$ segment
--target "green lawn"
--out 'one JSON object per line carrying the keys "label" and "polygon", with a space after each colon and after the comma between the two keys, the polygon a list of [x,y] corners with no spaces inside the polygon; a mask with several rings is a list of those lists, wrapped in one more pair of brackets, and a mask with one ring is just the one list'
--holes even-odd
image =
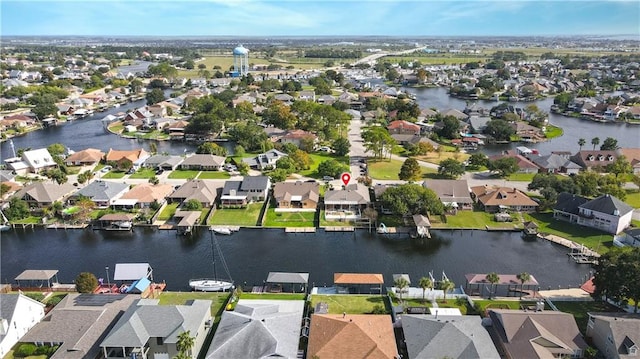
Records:
{"label": "green lawn", "polygon": [[171,218],[175,213],[179,204],[180,203],[173,203],[169,204],[163,209],[161,213],[157,218],[157,220],[163,220],[165,221]]}
{"label": "green lawn", "polygon": [[41,224],[42,222],[42,217],[30,216],[23,219],[17,220],[11,220],[10,222],[14,224]]}
{"label": "green lawn", "polygon": [[319,220],[319,226],[322,227],[336,227],[349,226],[353,226],[353,223],[348,221],[329,221],[325,220],[325,213],[324,209],[320,209]]}
{"label": "green lawn", "polygon": [[515,173],[507,177],[507,180],[514,181],[519,181],[530,182],[532,181],[534,176],[535,176],[535,173]]}
{"label": "green lawn", "polygon": [[[467,300],[463,298],[456,299],[447,296],[447,301],[438,300],[438,308],[455,308],[459,309],[463,316],[469,312],[473,312],[473,309],[470,310]],[[405,306],[414,307],[428,307],[428,308],[432,306],[430,300],[423,301],[422,298],[416,298],[404,299],[403,297],[403,301],[405,304]],[[394,303],[399,303],[399,297],[396,295]]]}
{"label": "green lawn", "polygon": [[631,206],[635,208],[640,208],[640,191],[638,190],[626,190],[626,197],[625,202]]}
{"label": "green lawn", "polygon": [[351,295],[315,295],[311,296],[311,308],[315,308],[318,303],[323,302],[328,303],[328,313],[333,314],[339,314],[343,313],[352,314],[368,314],[373,312],[378,307],[386,310],[386,308],[383,296],[378,295],[374,296],[364,295]]}
{"label": "green lawn", "polygon": [[263,203],[251,203],[246,208],[234,209],[226,209],[218,208],[210,219],[208,225],[223,225],[246,226],[255,226],[257,222]]}
{"label": "green lawn", "polygon": [[557,137],[562,136],[563,132],[562,128],[556,126],[550,125],[546,125],[545,138],[550,139]]}
{"label": "green lawn", "polygon": [[[528,301],[512,300],[473,300],[475,306],[474,310],[482,316],[484,316],[487,309],[520,309],[522,305],[525,306],[535,306],[535,302]],[[545,304],[545,309],[552,309]]]}
{"label": "green lawn", "polygon": [[136,171],[136,172],[132,174],[129,178],[134,179],[149,179],[155,176],[155,170],[150,168],[141,168]]}
{"label": "green lawn", "polygon": [[266,217],[264,224],[265,227],[314,227],[314,219],[316,212],[275,212],[275,208],[272,207],[267,210]]}
{"label": "green lawn", "polygon": [[432,224],[434,228],[463,228],[486,229],[487,226],[493,228],[512,228],[521,224],[517,213],[512,213],[513,222],[495,222],[493,214],[480,211],[474,211],[462,210],[453,215],[447,215],[447,223],[442,223],[436,220]]}
{"label": "green lawn", "polygon": [[[33,356],[29,356],[22,358],[21,356],[21,359],[47,359],[47,355],[34,355]],[[5,359],[12,359],[16,358],[13,354],[13,350],[11,350],[2,358]]]}
{"label": "green lawn", "polygon": [[193,170],[176,170],[171,172],[168,176],[169,179],[195,179],[201,171]]}
{"label": "green lawn", "polygon": [[525,221],[533,220],[538,224],[540,233],[547,233],[560,236],[581,244],[601,254],[606,253],[612,245],[613,235],[593,228],[581,226],[563,221],[554,219],[552,213],[536,213],[524,214]]}
{"label": "green lawn", "polygon": [[169,134],[165,133],[161,131],[153,130],[155,131],[147,132],[138,132],[134,133],[134,136],[139,138],[151,140],[165,140],[170,138]]}
{"label": "green lawn", "polygon": [[228,292],[224,293],[184,292],[164,292],[160,295],[159,302],[160,305],[178,305],[185,304],[187,301],[197,299],[208,300],[212,300],[211,311],[211,315],[220,315],[221,312],[230,295]]}
{"label": "green lawn", "polygon": [[304,176],[316,178],[321,178],[321,176],[317,173],[317,169],[320,163],[330,159],[334,159],[341,163],[342,163],[348,166],[349,162],[349,157],[347,156],[339,157],[328,154],[322,153],[310,153],[309,156],[311,160],[311,164],[309,169],[305,170],[299,172],[299,174]]}
{"label": "green lawn", "polygon": [[422,156],[418,156],[415,158],[421,161],[432,163],[438,165],[439,165],[441,161],[447,159],[451,158],[461,162],[467,161],[470,156],[469,154],[455,151],[455,147],[445,150],[439,153],[436,151],[430,152],[426,155]]}
{"label": "green lawn", "polygon": [[106,179],[116,179],[125,178],[123,177],[127,174],[123,171],[111,171],[101,176],[101,178]]}
{"label": "green lawn", "polygon": [[[369,176],[374,179],[385,180],[399,180],[398,175],[400,171],[403,161],[392,159],[391,161],[387,160],[378,161],[368,160],[368,166]],[[437,170],[425,167],[421,167],[423,176],[423,178],[429,177],[437,172]]]}
{"label": "green lawn", "polygon": [[275,300],[304,300],[307,294],[301,293],[243,293],[240,295],[240,299],[254,299]]}
{"label": "green lawn", "polygon": [[620,309],[605,302],[598,301],[586,302],[558,302],[554,301],[553,303],[560,311],[572,314],[575,318],[579,329],[583,335],[586,333],[588,318],[587,312],[620,312]]}
{"label": "green lawn", "polygon": [[122,122],[118,121],[119,122],[113,122],[115,123],[109,126],[108,125],[108,130],[114,133],[119,134],[123,131],[124,127],[124,125]]}
{"label": "green lawn", "polygon": [[226,179],[230,178],[230,176],[228,172],[222,171],[201,171],[197,178],[200,179]]}

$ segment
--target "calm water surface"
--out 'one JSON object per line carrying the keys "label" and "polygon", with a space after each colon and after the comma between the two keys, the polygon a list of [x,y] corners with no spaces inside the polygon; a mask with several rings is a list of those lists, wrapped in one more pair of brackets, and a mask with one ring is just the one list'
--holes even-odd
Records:
{"label": "calm water surface", "polygon": [[[392,273],[408,273],[415,283],[431,270],[439,280],[442,270],[457,284],[464,285],[464,274],[494,272],[511,274],[527,271],[537,278],[542,287],[579,286],[589,273],[589,265],[579,265],[568,259],[566,249],[542,240],[524,241],[518,233],[474,231],[433,231],[433,238],[422,244],[406,239],[385,239],[364,231],[352,233],[285,234],[282,229],[244,229],[229,236],[216,236],[233,278],[238,283],[261,284],[270,271],[310,272],[310,281],[320,286],[333,284],[333,272],[367,272],[382,273],[388,285],[392,283]],[[170,290],[187,290],[189,278],[212,276],[209,233],[203,230],[191,240],[176,236],[174,231],[136,229],[133,234],[117,234],[88,230],[75,230],[29,229],[3,232],[1,242],[1,280],[9,284],[24,269],[58,269],[60,282],[71,283],[79,271],[90,271],[101,277],[105,276],[105,266],[114,267],[115,263],[128,262],[149,262],[154,269],[155,281],[166,281]],[[224,273],[217,264],[218,273]]]}

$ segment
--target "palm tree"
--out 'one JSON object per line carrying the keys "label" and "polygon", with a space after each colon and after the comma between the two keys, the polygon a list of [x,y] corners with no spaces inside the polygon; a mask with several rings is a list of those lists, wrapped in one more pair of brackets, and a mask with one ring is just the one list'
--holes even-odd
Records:
{"label": "palm tree", "polygon": [[190,336],[190,331],[188,330],[178,335],[178,339],[176,343],[176,348],[179,353],[189,358],[191,357],[191,350],[195,343],[195,338]]}
{"label": "palm tree", "polygon": [[398,277],[394,282],[394,286],[399,289],[399,294],[400,300],[402,303],[402,294],[403,290],[409,286],[409,283],[406,278],[402,277]]}
{"label": "palm tree", "polygon": [[580,138],[578,141],[579,149],[581,152],[581,148],[586,144],[586,140],[584,138]]}
{"label": "palm tree", "polygon": [[446,280],[441,281],[439,286],[441,290],[443,290],[444,293],[443,302],[446,302],[446,295],[447,293],[455,288],[455,283],[448,279],[444,279]]}
{"label": "palm tree", "polygon": [[531,279],[531,275],[530,274],[526,272],[523,272],[519,274],[518,273],[517,277],[521,282],[521,288],[520,295],[520,299],[522,298],[523,290],[523,284]]}
{"label": "palm tree", "polygon": [[423,290],[423,303],[425,300],[425,293],[426,289],[434,287],[433,286],[433,284],[430,278],[428,277],[421,277],[419,281],[419,285]]}
{"label": "palm tree", "polygon": [[499,275],[495,272],[491,272],[486,275],[485,279],[491,283],[491,288],[490,292],[489,299],[491,299],[493,292],[494,285],[500,281]]}
{"label": "palm tree", "polygon": [[600,142],[600,141],[599,137],[594,137],[593,139],[592,137],[591,143],[593,146],[593,150],[595,150],[595,148]]}

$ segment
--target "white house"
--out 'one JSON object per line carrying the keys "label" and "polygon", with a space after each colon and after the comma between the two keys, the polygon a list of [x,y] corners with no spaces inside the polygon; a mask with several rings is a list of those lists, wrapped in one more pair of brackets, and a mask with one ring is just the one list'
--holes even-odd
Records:
{"label": "white house", "polygon": [[596,228],[609,233],[618,234],[630,225],[633,212],[633,208],[615,197],[605,194],[591,200],[587,198],[567,193],[561,193],[558,197],[556,205],[554,209],[554,218],[564,220],[581,225],[589,227]]}
{"label": "white house", "polygon": [[50,168],[55,168],[57,165],[52,156],[46,148],[36,149],[37,150],[24,151],[21,158],[10,158],[5,160],[5,162],[9,168],[19,174],[23,174],[29,172],[37,173]]}
{"label": "white house", "polygon": [[14,345],[34,326],[44,317],[44,304],[30,298],[21,294],[0,294],[0,358],[3,358]]}

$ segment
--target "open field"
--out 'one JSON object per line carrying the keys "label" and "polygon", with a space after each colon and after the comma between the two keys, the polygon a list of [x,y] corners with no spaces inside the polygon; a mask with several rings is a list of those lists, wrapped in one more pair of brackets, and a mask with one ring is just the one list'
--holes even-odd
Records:
{"label": "open field", "polygon": [[[381,160],[377,161],[369,160],[367,164],[368,166],[369,176],[374,179],[385,180],[399,180],[398,175],[400,171],[403,161],[392,159],[391,161],[387,160]],[[423,178],[429,177],[436,174],[437,170],[431,168],[421,167],[423,176]]]}
{"label": "open field", "polygon": [[231,208],[218,208],[210,219],[208,225],[223,225],[246,226],[255,226],[257,222],[263,203],[253,203],[244,208],[233,209]]}
{"label": "open field", "polygon": [[323,302],[328,303],[328,313],[333,314],[339,314],[343,313],[352,314],[367,314],[372,313],[375,309],[386,310],[385,306],[384,297],[377,295],[373,296],[365,295],[350,295],[313,295],[311,298],[311,307],[314,308],[318,303]]}
{"label": "open field", "polygon": [[447,159],[452,158],[458,161],[463,162],[467,160],[471,156],[467,153],[458,152],[452,151],[444,151],[439,153],[435,151],[427,153],[429,154],[422,156],[418,156],[415,158],[421,161],[432,163],[439,165],[441,161]]}

